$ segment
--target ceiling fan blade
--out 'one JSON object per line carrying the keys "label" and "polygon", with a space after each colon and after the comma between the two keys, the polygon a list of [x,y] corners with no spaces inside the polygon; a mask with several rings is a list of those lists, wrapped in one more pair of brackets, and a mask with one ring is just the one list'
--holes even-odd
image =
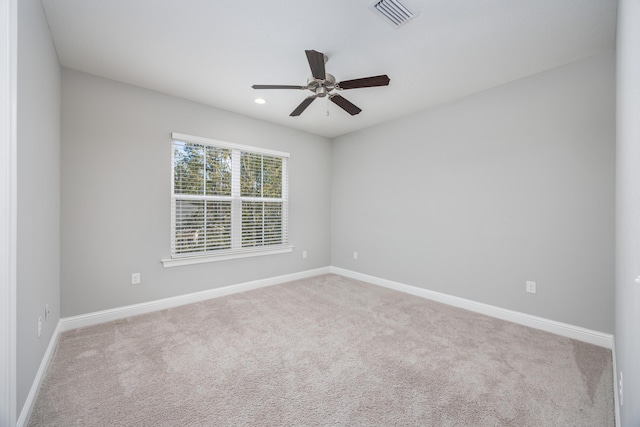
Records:
{"label": "ceiling fan blade", "polygon": [[254,89],[307,89],[307,87],[306,86],[286,85],[252,85],[253,90]]}
{"label": "ceiling fan blade", "polygon": [[315,79],[326,80],[325,61],[325,57],[323,53],[312,50],[305,50],[305,51],[309,64],[312,74]]}
{"label": "ceiling fan blade", "polygon": [[295,116],[299,116],[316,98],[315,96],[311,96],[302,101],[300,105],[289,115],[293,117]]}
{"label": "ceiling fan blade", "polygon": [[330,100],[340,107],[353,116],[354,115],[359,114],[362,110],[343,97],[339,95],[335,94],[336,95],[330,96]]}
{"label": "ceiling fan blade", "polygon": [[349,89],[369,87],[383,86],[387,86],[390,82],[390,78],[386,75],[378,75],[380,76],[375,76],[344,81],[338,83],[337,86],[342,89]]}

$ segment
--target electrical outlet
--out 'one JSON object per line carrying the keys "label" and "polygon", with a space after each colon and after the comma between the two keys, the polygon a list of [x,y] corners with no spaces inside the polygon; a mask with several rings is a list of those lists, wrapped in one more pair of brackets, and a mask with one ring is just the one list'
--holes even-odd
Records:
{"label": "electrical outlet", "polygon": [[50,311],[49,306],[47,303],[45,306],[45,321],[48,321],[49,319]]}
{"label": "electrical outlet", "polygon": [[133,273],[131,277],[131,283],[134,284],[140,284],[141,282],[141,274],[139,273]]}
{"label": "electrical outlet", "polygon": [[623,406],[623,375],[621,371],[619,373],[619,379],[618,383],[619,389],[619,400],[620,406]]}
{"label": "electrical outlet", "polygon": [[358,259],[358,252],[355,252],[354,250],[353,255],[353,259],[356,260]]}
{"label": "electrical outlet", "polygon": [[37,337],[39,338],[41,337],[42,329],[42,316],[38,317],[37,328]]}
{"label": "electrical outlet", "polygon": [[302,254],[302,258],[305,259],[307,258],[307,251],[303,251]]}
{"label": "electrical outlet", "polygon": [[536,282],[531,281],[527,281],[526,284],[526,292],[535,294],[536,292]]}

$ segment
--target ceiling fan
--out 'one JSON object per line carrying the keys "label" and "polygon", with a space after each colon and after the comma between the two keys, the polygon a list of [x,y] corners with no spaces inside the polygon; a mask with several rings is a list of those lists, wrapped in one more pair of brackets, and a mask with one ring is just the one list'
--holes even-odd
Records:
{"label": "ceiling fan", "polygon": [[312,76],[308,78],[306,86],[286,85],[253,85],[252,89],[290,89],[309,90],[314,93],[301,102],[293,111],[289,116],[298,116],[317,98],[327,97],[334,103],[353,116],[361,112],[361,109],[340,95],[332,91],[337,90],[343,90],[370,87],[383,86],[387,86],[391,79],[386,75],[381,75],[337,82],[334,76],[325,72],[325,64],[328,59],[328,57],[322,53],[314,50],[305,50],[308,62],[311,70]]}

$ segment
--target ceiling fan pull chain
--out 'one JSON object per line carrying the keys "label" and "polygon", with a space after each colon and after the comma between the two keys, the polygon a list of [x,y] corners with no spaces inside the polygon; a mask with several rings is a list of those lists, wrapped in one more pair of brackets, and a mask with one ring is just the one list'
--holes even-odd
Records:
{"label": "ceiling fan pull chain", "polygon": [[326,111],[326,115],[328,118],[330,114],[329,111],[329,97],[327,97],[326,105],[327,107]]}

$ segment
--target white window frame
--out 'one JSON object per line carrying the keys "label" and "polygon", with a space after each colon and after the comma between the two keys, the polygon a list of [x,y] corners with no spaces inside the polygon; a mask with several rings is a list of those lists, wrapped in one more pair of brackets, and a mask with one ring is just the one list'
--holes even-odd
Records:
{"label": "white window frame", "polygon": [[[287,160],[291,157],[289,153],[206,138],[173,132],[171,146],[171,258],[162,260],[164,267],[170,267],[250,257],[285,253],[293,251],[293,247],[288,242],[288,175]],[[174,151],[173,146],[175,141],[197,144],[232,150],[232,195],[223,197],[232,201],[232,249],[223,249],[194,254],[174,254],[174,241],[176,233],[175,206],[176,199],[184,199],[184,196],[176,195],[174,191]],[[241,247],[242,222],[241,215],[241,207],[242,201],[253,201],[270,202],[276,199],[257,197],[240,197],[240,179],[234,174],[239,174],[240,166],[240,152],[246,152],[282,158],[283,162],[282,191],[282,197],[276,201],[282,202],[282,220],[283,244],[245,248]],[[202,196],[203,201],[211,196]]]}

